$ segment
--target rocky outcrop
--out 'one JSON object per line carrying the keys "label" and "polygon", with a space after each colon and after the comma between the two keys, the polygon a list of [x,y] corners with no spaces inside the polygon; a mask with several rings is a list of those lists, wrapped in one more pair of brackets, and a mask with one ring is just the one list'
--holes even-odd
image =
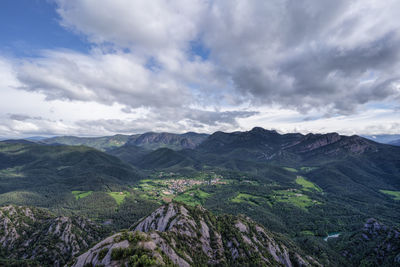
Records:
{"label": "rocky outcrop", "polygon": [[79,267],[89,265],[119,266],[126,264],[137,264],[142,259],[155,264],[166,265],[170,263],[180,266],[226,265],[231,266],[240,266],[247,265],[258,266],[262,265],[273,266],[308,266],[319,265],[316,261],[310,257],[304,256],[303,252],[287,240],[276,239],[275,235],[248,218],[243,216],[235,217],[226,215],[222,216],[215,216],[201,207],[194,208],[171,202],[168,206],[163,206],[131,227],[130,231],[119,233],[102,241],[88,251],[77,258],[73,266]]}
{"label": "rocky outcrop", "polygon": [[357,136],[342,136],[337,133],[330,133],[326,134],[309,134],[303,137],[293,148],[289,149],[290,151],[298,153],[307,153],[312,152],[318,150],[322,150],[320,153],[327,155],[336,155],[342,153],[361,154],[367,151],[376,152],[377,148],[374,143],[364,138]]}
{"label": "rocky outcrop", "polygon": [[302,153],[303,152],[308,152],[328,145],[337,142],[342,138],[339,134],[335,133],[328,133],[330,134],[318,135],[312,134],[308,134],[299,142],[300,144],[298,151],[298,152]]}
{"label": "rocky outcrop", "polygon": [[10,259],[21,260],[31,260],[39,262],[43,265],[47,265],[60,266],[69,261],[72,257],[85,250],[94,242],[98,241],[104,236],[104,232],[100,227],[89,220],[78,217],[57,217],[44,210],[35,208],[16,206],[6,206],[0,208],[0,251]]}

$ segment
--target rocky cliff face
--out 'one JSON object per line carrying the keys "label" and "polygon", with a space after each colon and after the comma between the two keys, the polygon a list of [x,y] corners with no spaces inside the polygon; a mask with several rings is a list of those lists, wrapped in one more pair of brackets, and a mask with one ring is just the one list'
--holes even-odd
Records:
{"label": "rocky cliff face", "polygon": [[364,138],[357,136],[343,136],[336,133],[329,133],[327,134],[309,134],[305,136],[300,140],[293,146],[289,148],[289,151],[302,154],[307,153],[318,153],[328,155],[335,155],[343,153],[358,154],[362,154],[367,151],[372,152],[377,152],[378,150],[377,146],[372,142]]}
{"label": "rocky cliff face", "polygon": [[68,262],[71,258],[89,247],[92,243],[100,240],[104,233],[101,228],[90,221],[79,217],[74,218],[68,217],[56,217],[44,210],[34,208],[15,206],[6,206],[0,208],[0,254],[5,255],[7,259],[24,260],[31,260],[34,262],[40,262],[41,265],[47,265],[60,266]]}
{"label": "rocky cliff face", "polygon": [[215,216],[200,207],[194,208],[172,203],[167,206],[162,206],[150,215],[140,221],[128,231],[116,234],[100,242],[88,251],[77,258],[73,266],[94,266],[98,265],[111,266],[119,266],[123,264],[136,264],[143,263],[163,265],[196,266],[212,265],[233,266],[313,266],[319,265],[312,257],[306,256],[290,242],[270,232],[247,217]]}
{"label": "rocky cliff face", "polygon": [[279,160],[294,159],[299,160],[317,156],[323,156],[321,157],[331,156],[335,157],[343,155],[358,155],[367,152],[377,152],[379,145],[374,142],[358,136],[344,136],[337,133],[319,134],[309,134],[305,135],[299,134],[280,134],[275,131],[271,131],[256,127],[250,131],[229,133],[217,132],[213,134],[198,146],[198,151],[209,153],[217,153],[221,155],[227,155],[230,157],[247,160],[249,159],[265,161],[266,160]]}

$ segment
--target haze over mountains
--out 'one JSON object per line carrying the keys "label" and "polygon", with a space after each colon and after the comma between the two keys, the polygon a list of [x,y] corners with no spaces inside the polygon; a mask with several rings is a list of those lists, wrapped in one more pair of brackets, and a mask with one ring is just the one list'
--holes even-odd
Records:
{"label": "haze over mountains", "polygon": [[398,143],[400,139],[400,135],[398,134],[393,134],[391,135],[363,135],[363,137],[367,138],[376,142],[387,144],[389,144]]}

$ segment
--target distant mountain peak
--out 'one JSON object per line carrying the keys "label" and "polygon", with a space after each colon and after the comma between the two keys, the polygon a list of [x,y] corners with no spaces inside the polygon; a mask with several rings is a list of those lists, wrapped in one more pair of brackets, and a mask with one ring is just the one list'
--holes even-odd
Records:
{"label": "distant mountain peak", "polygon": [[275,130],[268,130],[261,127],[254,127],[253,129],[248,132],[255,133],[260,133],[264,134],[266,133],[273,134],[280,134]]}

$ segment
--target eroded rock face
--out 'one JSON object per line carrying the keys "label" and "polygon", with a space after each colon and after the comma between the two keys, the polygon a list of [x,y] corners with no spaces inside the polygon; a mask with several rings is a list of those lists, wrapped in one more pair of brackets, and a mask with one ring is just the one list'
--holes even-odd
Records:
{"label": "eroded rock face", "polygon": [[[307,258],[298,248],[289,250],[287,245],[274,239],[274,234],[249,219],[245,217],[222,216],[218,217],[201,208],[186,207],[180,204],[170,203],[169,205],[163,206],[131,227],[131,231],[115,235],[104,240],[82,255],[78,257],[74,265],[78,267],[88,264],[102,264],[106,266],[115,266],[128,263],[144,255],[158,264],[174,263],[179,266],[204,265],[214,265],[218,264],[233,265],[244,264],[281,266],[306,266],[319,265],[312,257]],[[108,255],[116,255],[117,251],[112,252],[115,244],[124,248],[123,256],[119,258],[108,257]],[[100,252],[103,248],[103,257],[99,260]],[[129,245],[123,241],[128,240]],[[292,248],[296,246],[290,244]]]}
{"label": "eroded rock face", "polygon": [[102,229],[91,221],[78,217],[73,218],[67,217],[56,217],[44,210],[33,208],[17,206],[8,206],[0,208],[0,240],[1,250],[12,259],[27,259],[36,260],[45,265],[61,266],[70,260],[75,255],[88,248],[91,243],[98,241],[102,238]]}

